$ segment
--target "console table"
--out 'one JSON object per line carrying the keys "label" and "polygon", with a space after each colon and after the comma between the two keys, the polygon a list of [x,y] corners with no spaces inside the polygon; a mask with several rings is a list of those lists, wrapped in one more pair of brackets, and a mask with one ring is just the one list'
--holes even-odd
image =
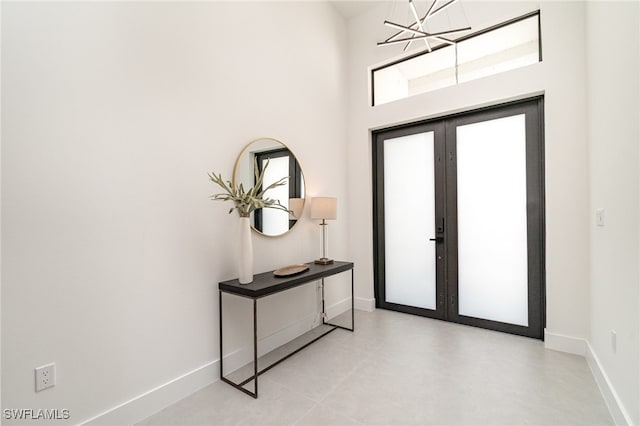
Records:
{"label": "console table", "polygon": [[[335,261],[331,264],[321,265],[310,262],[308,270],[295,276],[283,277],[276,277],[272,271],[254,275],[253,283],[241,285],[237,279],[226,281],[219,283],[219,319],[220,341],[220,379],[254,398],[258,398],[258,376],[338,328],[354,332],[354,279],[352,262]],[[257,300],[268,296],[310,283],[316,281],[322,281],[322,326],[323,330],[317,332],[311,331],[311,339],[300,347],[282,356],[259,370],[258,365],[257,332]],[[250,299],[253,301],[253,369],[247,379],[236,382],[224,377],[223,364],[224,359],[223,342],[223,293]],[[324,278],[347,271],[351,271],[351,328],[325,322]],[[254,393],[243,387],[253,381],[254,383]]]}

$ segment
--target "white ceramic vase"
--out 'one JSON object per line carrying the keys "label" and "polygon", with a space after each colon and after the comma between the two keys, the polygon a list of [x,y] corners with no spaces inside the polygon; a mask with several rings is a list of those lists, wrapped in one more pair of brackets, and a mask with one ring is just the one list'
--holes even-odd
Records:
{"label": "white ceramic vase", "polygon": [[250,221],[250,217],[240,217],[239,243],[238,262],[238,275],[240,284],[250,284],[253,280],[253,256],[252,241]]}

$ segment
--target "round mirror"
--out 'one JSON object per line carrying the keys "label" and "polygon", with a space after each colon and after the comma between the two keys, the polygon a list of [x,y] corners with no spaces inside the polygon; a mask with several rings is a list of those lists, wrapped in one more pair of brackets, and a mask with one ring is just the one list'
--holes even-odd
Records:
{"label": "round mirror", "polygon": [[251,215],[250,222],[255,231],[267,236],[277,236],[285,234],[296,224],[303,211],[305,196],[305,187],[303,174],[300,166],[296,158],[286,145],[279,141],[271,138],[262,138],[249,143],[239,155],[234,168],[233,181],[236,186],[242,184],[245,189],[253,187],[256,182],[254,168],[256,164],[260,174],[268,163],[263,180],[262,187],[266,187],[284,177],[288,177],[284,185],[268,190],[266,197],[278,200],[284,206],[293,212],[292,214],[281,210],[270,208],[256,209]]}

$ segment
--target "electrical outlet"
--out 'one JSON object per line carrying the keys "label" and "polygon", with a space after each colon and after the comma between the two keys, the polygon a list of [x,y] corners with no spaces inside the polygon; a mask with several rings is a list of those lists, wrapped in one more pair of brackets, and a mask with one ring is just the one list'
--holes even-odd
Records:
{"label": "electrical outlet", "polygon": [[42,366],[35,369],[35,378],[36,392],[55,386],[55,382],[56,378],[55,373],[55,362],[47,365]]}
{"label": "electrical outlet", "polygon": [[600,227],[604,227],[605,226],[604,209],[602,208],[598,208],[600,209],[596,209],[596,225]]}

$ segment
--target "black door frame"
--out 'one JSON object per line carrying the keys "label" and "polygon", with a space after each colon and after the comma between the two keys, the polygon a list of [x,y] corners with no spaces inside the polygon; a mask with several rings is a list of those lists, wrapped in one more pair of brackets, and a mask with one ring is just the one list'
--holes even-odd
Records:
{"label": "black door frame", "polygon": [[[377,307],[439,319],[445,319],[447,306],[445,302],[446,292],[445,285],[446,281],[445,277],[446,271],[444,261],[445,251],[444,244],[434,241],[436,249],[436,309],[434,310],[386,302],[384,281],[385,273],[385,250],[384,237],[385,233],[384,210],[384,147],[383,140],[401,137],[419,133],[434,132],[434,158],[436,218],[444,217],[445,195],[444,186],[445,148],[443,143],[445,132],[444,122],[440,120],[419,123],[409,126],[405,126],[374,132],[373,176],[374,175],[373,193],[374,212],[374,276],[382,278],[382,285],[375,285]],[[425,239],[432,238],[439,239],[444,237],[444,230],[436,226],[436,235],[432,236],[424,235]],[[375,259],[379,259],[377,263]]]}
{"label": "black door frame", "polygon": [[[374,275],[376,307],[413,314],[535,338],[543,339],[546,320],[545,277],[545,240],[544,131],[544,98],[541,96],[492,106],[443,117],[393,127],[372,132],[373,174]],[[526,143],[528,270],[528,312],[529,318],[528,327],[477,318],[458,315],[456,176],[456,126],[511,116],[525,113],[526,133]],[[436,140],[434,153],[436,181],[436,221],[446,217],[443,230],[444,241],[436,242],[436,276],[437,306],[436,311],[385,302],[384,227],[384,140],[434,130],[445,131],[435,133],[443,139],[440,143]]]}

